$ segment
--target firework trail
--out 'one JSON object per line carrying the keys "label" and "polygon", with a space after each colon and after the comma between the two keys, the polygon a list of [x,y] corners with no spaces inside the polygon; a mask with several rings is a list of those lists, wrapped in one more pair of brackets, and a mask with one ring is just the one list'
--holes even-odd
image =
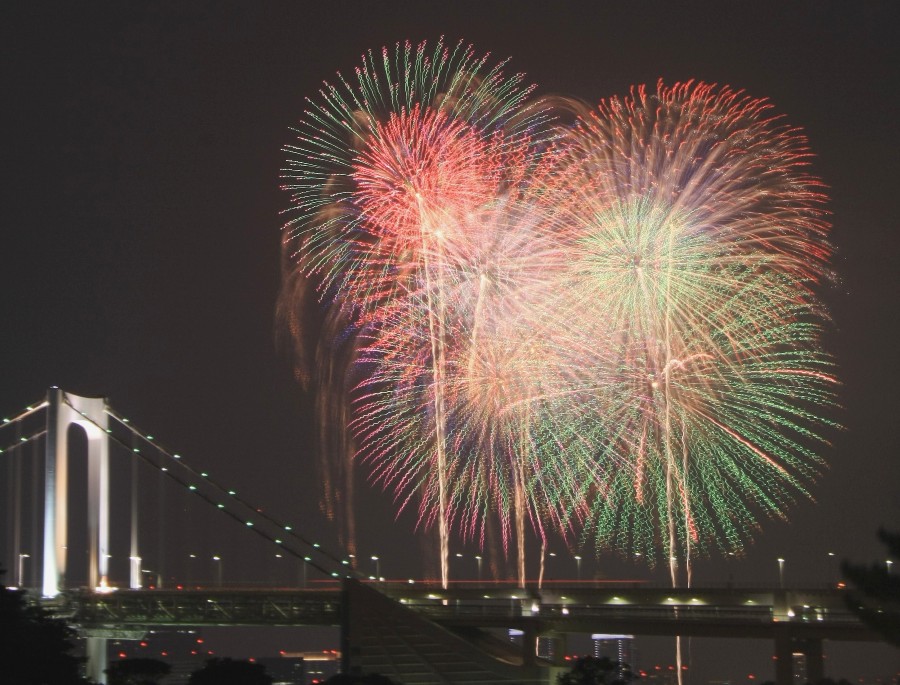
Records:
{"label": "firework trail", "polygon": [[665,530],[664,549],[674,579],[676,559],[680,551],[689,570],[691,546],[716,541],[733,550],[756,521],[746,502],[755,501],[768,515],[780,515],[780,506],[800,494],[822,466],[812,447],[828,423],[814,413],[835,403],[831,362],[819,345],[822,310],[813,290],[827,275],[828,244],[819,182],[805,173],[809,155],[803,136],[768,114],[768,103],[708,84],[659,86],[654,94],[638,87],[625,99],[610,99],[576,125],[567,142],[571,164],[580,169],[585,181],[572,187],[580,196],[571,219],[579,225],[568,289],[575,307],[594,316],[581,330],[604,347],[605,363],[614,362],[613,379],[607,372],[596,385],[604,416],[586,415],[577,425],[591,427],[598,440],[618,442],[617,454],[626,455],[631,466],[619,475],[619,483],[593,502],[596,542],[603,547],[633,533],[629,546],[651,552],[654,530]]}
{"label": "firework trail", "polygon": [[627,460],[627,468],[601,472],[588,526],[598,548],[614,545],[651,554],[660,533],[673,587],[678,585],[679,558],[689,587],[694,549],[716,542],[726,550],[737,548],[757,523],[749,502],[770,516],[782,516],[782,505],[803,494],[823,464],[813,449],[830,423],[817,414],[834,404],[835,381],[829,357],[820,350],[822,310],[814,288],[827,277],[828,247],[820,183],[806,173],[809,154],[804,137],[768,113],[768,104],[727,88],[687,83],[668,88],[659,83],[655,93],[636,87],[627,98],[610,98],[568,132],[567,152],[584,179],[571,189],[581,197],[571,218],[578,225],[568,289],[575,307],[593,316],[582,330],[605,349],[603,363],[613,362],[613,378],[606,372],[596,385],[602,411],[577,418],[577,425]]}
{"label": "firework trail", "polygon": [[737,550],[765,516],[783,516],[784,504],[804,495],[823,464],[817,451],[832,423],[826,417],[836,400],[832,362],[819,343],[827,317],[817,295],[830,257],[821,183],[807,172],[810,153],[802,135],[771,114],[768,102],[703,83],[634,88],[627,97],[607,99],[566,127],[552,120],[546,102],[532,102],[520,75],[507,77],[461,44],[449,50],[440,41],[432,51],[407,45],[365,56],[352,84],[326,85],[304,114],[283,177],[292,197],[281,308],[296,343],[304,340],[297,312],[313,288],[330,324],[311,367],[332,386],[322,412],[352,434],[357,457],[370,468],[373,480],[394,491],[398,508],[416,507],[421,525],[440,531],[442,580],[446,586],[450,529],[483,545],[488,520],[499,520],[504,548],[516,539],[519,582],[524,583],[526,523],[542,538],[583,532],[596,546],[665,557],[674,585],[682,568],[690,585],[691,558],[710,549]]}
{"label": "firework trail", "polygon": [[[437,483],[435,519],[440,533],[442,580],[447,583],[449,508],[446,405],[448,313],[445,282],[447,249],[462,218],[497,200],[495,188],[505,180],[507,163],[513,164],[531,146],[530,133],[543,115],[525,102],[531,89],[522,86],[522,76],[504,77],[500,65],[492,68],[461,42],[450,50],[439,41],[430,53],[423,42],[414,52],[410,43],[382,52],[380,65],[370,51],[355,72],[355,86],[340,76],[340,86],[324,85],[318,102],[311,101],[297,129],[298,143],[287,148],[289,158],[284,187],[291,192],[294,217],[287,225],[286,250],[292,253],[293,272],[315,281],[325,303],[341,309],[354,338],[364,331],[381,331],[390,339],[389,324],[410,301],[410,291],[420,294],[418,316],[427,322],[429,380],[427,386],[429,426],[411,459],[427,456]],[[431,482],[422,488],[430,493]]]}

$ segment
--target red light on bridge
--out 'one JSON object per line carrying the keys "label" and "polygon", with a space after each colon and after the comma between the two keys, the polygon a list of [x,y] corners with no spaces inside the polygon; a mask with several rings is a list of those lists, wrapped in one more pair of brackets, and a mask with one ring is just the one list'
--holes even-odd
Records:
{"label": "red light on bridge", "polygon": [[126,658],[126,653],[122,652],[119,652],[118,656],[121,658]]}

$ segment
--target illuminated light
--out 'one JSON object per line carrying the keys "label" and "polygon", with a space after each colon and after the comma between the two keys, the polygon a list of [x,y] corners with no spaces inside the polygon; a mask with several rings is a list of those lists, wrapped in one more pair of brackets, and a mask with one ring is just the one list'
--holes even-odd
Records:
{"label": "illuminated light", "polygon": [[246,521],[246,526],[251,527],[254,525],[252,521]]}
{"label": "illuminated light", "polygon": [[162,472],[166,472],[168,471],[167,467],[161,467],[160,469]]}
{"label": "illuminated light", "polygon": [[304,556],[303,559],[306,562],[311,562],[311,557],[307,556]]}
{"label": "illuminated light", "polygon": [[317,549],[321,547],[320,546],[319,543],[313,543],[313,545],[312,546]]}
{"label": "illuminated light", "polygon": [[228,493],[229,495],[234,496],[236,495],[236,491],[232,490],[229,490]]}
{"label": "illuminated light", "polygon": [[281,559],[279,558],[283,558],[283,555],[279,553],[280,554],[276,554],[275,557]]}
{"label": "illuminated light", "polygon": [[223,509],[225,508],[225,505],[221,503],[218,503],[216,508]]}
{"label": "illuminated light", "polygon": [[197,490],[197,487],[193,485],[190,485],[188,490],[195,491]]}
{"label": "illuminated light", "polygon": [[565,615],[569,615],[569,608],[564,606],[561,611],[562,614]]}
{"label": "illuminated light", "polygon": [[133,451],[135,453],[140,453],[140,449],[138,448],[133,448],[132,452]]}
{"label": "illuminated light", "polygon": [[208,473],[204,472],[201,472],[201,477],[208,478]]}
{"label": "illuminated light", "polygon": [[174,454],[173,457],[175,459],[181,459],[181,456],[178,454]]}
{"label": "illuminated light", "polygon": [[5,423],[10,423],[10,419],[6,418],[4,418],[3,421]]}
{"label": "illuminated light", "polygon": [[152,441],[154,439],[152,435],[147,435],[146,438],[148,441]]}
{"label": "illuminated light", "polygon": [[280,539],[276,539],[273,541],[277,544],[283,544],[283,541]]}
{"label": "illuminated light", "polygon": [[292,527],[290,526],[284,526],[284,530],[287,531],[291,531],[292,529]]}
{"label": "illuminated light", "polygon": [[339,577],[339,574],[336,572],[332,572],[331,576],[332,575],[334,577]]}
{"label": "illuminated light", "polygon": [[408,584],[414,584],[415,582],[415,580],[411,578],[407,580]]}

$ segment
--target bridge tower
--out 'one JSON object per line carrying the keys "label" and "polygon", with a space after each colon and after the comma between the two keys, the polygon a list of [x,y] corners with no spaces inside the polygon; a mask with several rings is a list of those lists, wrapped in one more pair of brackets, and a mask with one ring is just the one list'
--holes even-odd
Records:
{"label": "bridge tower", "polygon": [[109,539],[109,444],[107,431],[107,398],[81,397],[52,386],[48,392],[47,430],[45,459],[44,524],[42,593],[44,597],[51,598],[57,596],[63,588],[66,574],[68,519],[68,427],[73,424],[77,425],[85,432],[88,442],[88,523],[89,555],[89,587],[101,589],[108,587]]}

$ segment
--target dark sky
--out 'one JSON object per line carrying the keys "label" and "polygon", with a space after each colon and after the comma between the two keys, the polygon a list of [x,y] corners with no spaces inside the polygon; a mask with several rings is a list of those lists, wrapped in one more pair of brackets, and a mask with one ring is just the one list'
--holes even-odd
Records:
{"label": "dark sky", "polygon": [[[572,95],[594,102],[638,84],[694,78],[744,88],[753,96],[768,97],[790,122],[804,128],[817,155],[813,169],[830,187],[839,284],[824,294],[836,321],[828,342],[839,362],[843,425],[812,501],[791,508],[788,522],[768,521],[740,563],[726,570],[722,559],[697,563],[698,582],[732,573],[738,581],[777,581],[776,557],[785,557],[789,582],[825,583],[835,574],[826,552],[861,560],[884,557],[874,533],[880,524],[900,529],[900,375],[898,341],[897,126],[900,92],[896,2],[648,3],[544,3],[483,1],[475,3],[376,2],[5,3],[3,9],[3,177],[2,190],[0,412],[11,414],[55,384],[79,394],[107,395],[118,409],[227,483],[239,483],[250,498],[316,527],[316,477],[309,442],[309,401],[294,384],[286,357],[275,350],[273,311],[279,280],[280,211],[287,205],[277,179],[289,128],[322,81],[356,65],[362,51],[403,40],[466,39],[523,72],[545,92]],[[421,573],[410,547],[412,520],[392,521],[390,498],[360,488],[360,552],[385,556],[385,574],[405,577]],[[603,558],[601,568],[662,581],[663,574]]]}

